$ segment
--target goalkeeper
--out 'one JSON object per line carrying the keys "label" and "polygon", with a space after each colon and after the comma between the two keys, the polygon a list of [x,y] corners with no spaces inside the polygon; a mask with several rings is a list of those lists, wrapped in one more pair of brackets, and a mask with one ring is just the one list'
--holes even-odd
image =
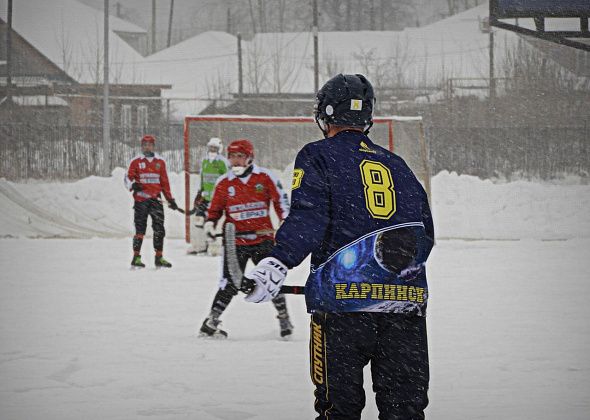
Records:
{"label": "goalkeeper", "polygon": [[191,232],[191,246],[188,252],[190,254],[196,254],[208,252],[209,244],[215,242],[207,238],[203,230],[207,209],[211,199],[216,181],[222,175],[226,174],[229,167],[229,163],[222,154],[223,146],[220,138],[212,137],[207,144],[207,153],[200,166],[200,188],[194,200],[194,207],[195,217],[192,231]]}

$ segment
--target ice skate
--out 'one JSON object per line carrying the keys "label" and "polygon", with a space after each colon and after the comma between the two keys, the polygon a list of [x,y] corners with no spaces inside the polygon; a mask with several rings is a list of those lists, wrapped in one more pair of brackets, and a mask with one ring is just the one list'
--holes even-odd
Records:
{"label": "ice skate", "polygon": [[217,327],[221,324],[221,321],[211,318],[206,318],[201,327],[199,331],[199,337],[211,338],[224,339],[228,337],[227,332]]}
{"label": "ice skate", "polygon": [[145,264],[142,262],[141,257],[140,255],[135,255],[132,259],[130,269],[135,270],[143,268],[145,268]]}
{"label": "ice skate", "polygon": [[163,256],[156,256],[155,259],[155,264],[156,268],[162,268],[160,267],[171,268],[172,266],[172,264],[163,258]]}
{"label": "ice skate", "polygon": [[283,318],[279,317],[280,329],[280,335],[283,340],[288,340],[291,338],[292,334],[294,328],[290,321],[289,317],[288,316]]}

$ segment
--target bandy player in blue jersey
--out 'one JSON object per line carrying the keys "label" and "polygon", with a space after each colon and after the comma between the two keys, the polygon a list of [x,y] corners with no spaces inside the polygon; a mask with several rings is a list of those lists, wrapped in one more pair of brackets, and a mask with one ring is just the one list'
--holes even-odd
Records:
{"label": "bandy player in blue jersey", "polygon": [[326,139],[307,144],[297,155],[292,186],[291,211],[276,235],[276,243],[270,255],[247,274],[247,301],[263,302],[276,297],[289,269],[298,265],[311,253],[310,273],[305,289],[307,308],[311,315],[310,370],[315,389],[317,419],[360,419],[365,402],[363,383],[363,367],[370,363],[379,419],[423,419],[428,400],[429,369],[425,318],[428,293],[425,263],[434,244],[433,223],[426,193],[414,174],[401,157],[373,143],[367,135],[372,124],[374,97],[372,86],[363,75],[339,75],[327,82],[316,95],[315,119]]}

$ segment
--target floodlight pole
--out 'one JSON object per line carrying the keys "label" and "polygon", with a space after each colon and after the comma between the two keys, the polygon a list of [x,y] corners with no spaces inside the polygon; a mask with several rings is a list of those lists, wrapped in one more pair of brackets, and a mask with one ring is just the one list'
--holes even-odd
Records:
{"label": "floodlight pole", "polygon": [[314,93],[319,90],[319,57],[318,34],[318,9],[317,0],[313,0],[313,29],[312,27],[313,35],[314,61]]}
{"label": "floodlight pole", "polygon": [[242,38],[241,33],[237,33],[237,43],[238,65],[238,89],[239,99],[242,99],[243,93],[243,73],[242,50]]}
{"label": "floodlight pole", "polygon": [[111,153],[110,130],[109,99],[109,0],[104,0],[104,33],[103,82],[103,160],[104,164],[103,169],[103,175],[107,177],[110,173],[111,167]]}
{"label": "floodlight pole", "polygon": [[156,52],[156,0],[152,0],[151,17],[151,52],[152,54]]}
{"label": "floodlight pole", "polygon": [[6,40],[7,58],[6,64],[7,68],[7,96],[8,106],[10,110],[12,106],[12,98],[11,87],[12,83],[11,74],[12,50],[12,16],[13,2],[12,0],[8,0],[7,9],[7,25],[8,23]]}
{"label": "floodlight pole", "polygon": [[489,85],[489,97],[490,101],[494,101],[496,94],[495,78],[494,59],[494,31],[490,25],[489,38],[489,76],[490,80]]}
{"label": "floodlight pole", "polygon": [[170,47],[171,43],[172,24],[173,20],[174,0],[170,0],[170,6],[169,17],[168,26],[167,43],[167,47]]}

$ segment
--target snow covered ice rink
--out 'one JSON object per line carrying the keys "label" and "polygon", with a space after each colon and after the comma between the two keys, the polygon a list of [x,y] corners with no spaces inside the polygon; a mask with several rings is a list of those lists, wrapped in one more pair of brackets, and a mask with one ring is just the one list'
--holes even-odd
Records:
{"label": "snow covered ice rink", "polygon": [[[112,178],[94,178],[68,184],[28,184],[17,190],[33,199],[38,208],[19,208],[9,192],[0,197],[2,236],[11,238],[0,239],[2,274],[0,284],[0,419],[51,419],[313,419],[313,389],[308,372],[308,318],[302,297],[287,297],[296,330],[290,343],[278,340],[278,325],[272,305],[251,305],[236,297],[222,319],[231,339],[224,341],[198,339],[196,333],[209,308],[216,289],[218,263],[216,258],[185,256],[186,245],[182,239],[167,239],[166,255],[175,266],[170,270],[154,270],[150,238],[144,242],[146,271],[129,271],[130,251],[130,201],[117,174]],[[429,261],[430,298],[428,319],[431,371],[429,419],[588,419],[590,415],[590,278],[587,266],[590,256],[590,186],[573,183],[560,185],[529,182],[497,183],[443,173],[433,178],[433,206],[439,239]],[[64,208],[60,215],[79,226],[100,230],[100,223],[114,226],[111,238],[31,239],[27,237],[67,236],[57,221],[41,234],[35,224],[49,224],[42,208],[55,215],[58,204]],[[178,214],[167,212],[167,226],[172,237],[179,234],[182,221]],[[377,419],[372,390],[366,385],[367,405],[362,419]],[[307,263],[288,274],[288,284],[302,284],[307,274]],[[173,191],[180,191],[179,180],[173,176]],[[94,197],[83,195],[92,183]],[[555,217],[560,210],[567,220]]]}

